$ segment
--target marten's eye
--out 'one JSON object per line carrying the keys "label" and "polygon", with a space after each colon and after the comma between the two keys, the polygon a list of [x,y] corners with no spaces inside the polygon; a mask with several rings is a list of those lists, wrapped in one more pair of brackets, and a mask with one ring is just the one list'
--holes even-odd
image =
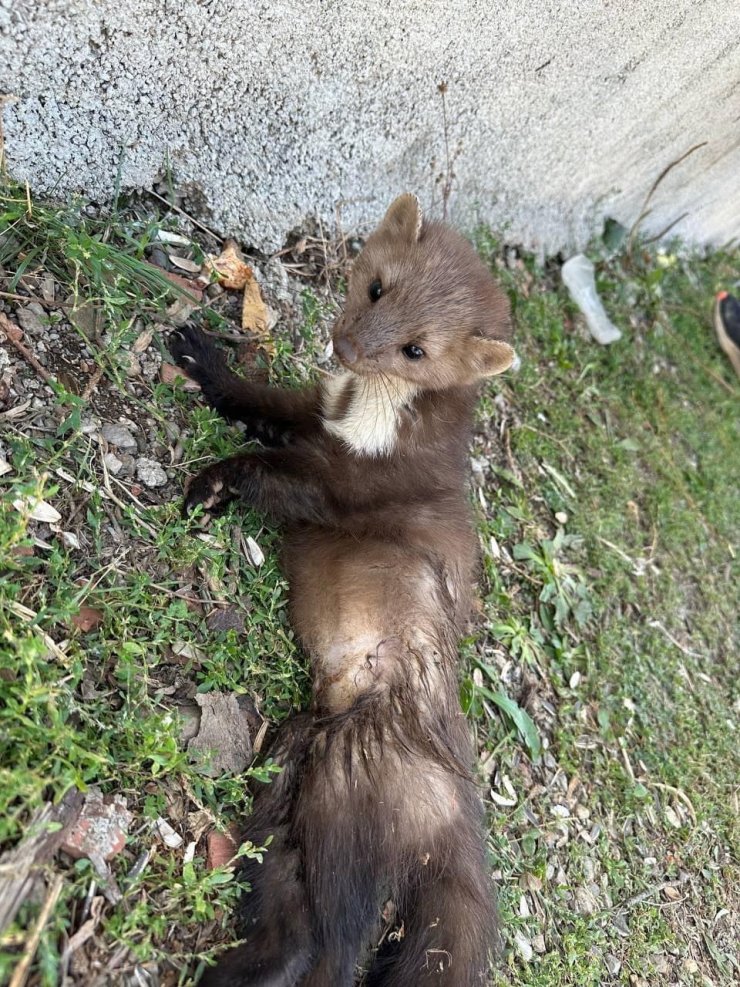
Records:
{"label": "marten's eye", "polygon": [[419,360],[425,355],[424,350],[416,344],[410,344],[402,348],[402,351],[405,357],[410,360]]}
{"label": "marten's eye", "polygon": [[368,293],[371,303],[376,303],[381,296],[383,291],[380,279],[375,279],[370,285],[368,289]]}

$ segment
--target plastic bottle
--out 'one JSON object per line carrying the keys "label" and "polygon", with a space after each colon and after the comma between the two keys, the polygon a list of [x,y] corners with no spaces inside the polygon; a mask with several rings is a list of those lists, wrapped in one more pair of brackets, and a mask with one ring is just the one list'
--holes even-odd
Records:
{"label": "plastic bottle", "polygon": [[563,281],[573,299],[584,315],[591,335],[600,345],[607,345],[621,338],[622,333],[609,319],[596,290],[593,264],[585,255],[579,254],[566,261],[561,271]]}

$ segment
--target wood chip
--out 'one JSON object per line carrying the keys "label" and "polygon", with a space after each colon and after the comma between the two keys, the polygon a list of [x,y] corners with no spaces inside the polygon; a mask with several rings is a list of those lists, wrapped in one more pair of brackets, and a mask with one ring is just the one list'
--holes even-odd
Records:
{"label": "wood chip", "polygon": [[250,732],[251,719],[249,711],[235,694],[214,691],[210,693],[196,696],[196,701],[201,708],[201,720],[198,734],[188,743],[188,751],[200,755],[202,773],[212,777],[218,777],[225,773],[241,773],[249,764],[252,757],[252,746]]}

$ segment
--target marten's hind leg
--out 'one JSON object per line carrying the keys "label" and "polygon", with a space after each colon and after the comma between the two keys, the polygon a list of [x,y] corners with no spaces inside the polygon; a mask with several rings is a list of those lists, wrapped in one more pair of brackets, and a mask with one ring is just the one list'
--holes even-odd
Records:
{"label": "marten's hind leg", "polygon": [[306,896],[302,851],[292,834],[292,822],[300,787],[302,767],[301,736],[310,720],[305,716],[298,716],[284,724],[271,753],[284,770],[269,784],[261,785],[255,790],[253,810],[242,838],[259,847],[269,843],[261,860],[245,858],[237,876],[249,884],[250,891],[242,895],[237,906],[237,933],[244,943],[224,953],[215,968],[207,971],[200,983],[204,987],[295,987],[312,967],[316,952],[311,909]]}
{"label": "marten's hind leg", "polygon": [[494,891],[485,866],[482,836],[477,814],[473,811],[473,817],[451,827],[445,835],[445,840],[429,858],[424,855],[397,896],[398,919],[403,924],[381,946],[368,974],[365,987],[484,987],[488,982],[489,958],[495,949],[497,936]]}

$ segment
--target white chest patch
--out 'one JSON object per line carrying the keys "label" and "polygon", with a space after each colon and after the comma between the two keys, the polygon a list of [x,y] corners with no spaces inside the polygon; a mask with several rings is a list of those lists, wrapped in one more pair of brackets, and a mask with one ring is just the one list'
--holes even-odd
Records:
{"label": "white chest patch", "polygon": [[346,372],[326,380],[324,385],[323,398],[324,426],[329,433],[341,439],[356,453],[371,456],[376,456],[390,453],[396,444],[400,414],[417,393],[416,386],[398,379],[360,376]]}

